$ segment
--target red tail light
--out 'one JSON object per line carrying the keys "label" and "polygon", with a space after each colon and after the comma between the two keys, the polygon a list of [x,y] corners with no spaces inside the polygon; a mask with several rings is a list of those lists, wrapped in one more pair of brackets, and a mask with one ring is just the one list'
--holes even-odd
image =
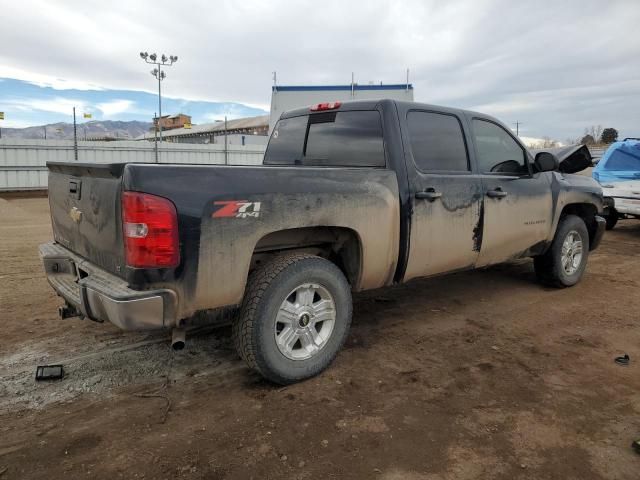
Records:
{"label": "red tail light", "polygon": [[339,101],[336,101],[332,102],[328,102],[320,103],[315,105],[310,108],[311,111],[317,111],[330,110],[337,109],[341,106],[341,102]]}
{"label": "red tail light", "polygon": [[176,209],[173,203],[167,199],[153,195],[135,192],[122,192],[122,211],[126,264],[132,267],[147,268],[165,268],[178,266],[180,260],[177,215]]}

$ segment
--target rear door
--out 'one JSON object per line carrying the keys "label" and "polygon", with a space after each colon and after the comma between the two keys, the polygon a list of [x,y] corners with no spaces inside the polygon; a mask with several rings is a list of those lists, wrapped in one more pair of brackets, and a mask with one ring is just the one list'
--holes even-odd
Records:
{"label": "rear door", "polygon": [[453,112],[412,109],[399,114],[407,116],[403,126],[403,140],[413,206],[411,219],[410,248],[405,280],[474,267],[478,256],[480,247],[482,200],[482,186],[479,178],[473,171],[462,120]]}
{"label": "rear door", "polygon": [[491,119],[479,118],[471,118],[472,137],[475,147],[475,154],[478,170],[481,175],[484,196],[483,233],[478,266],[490,265],[527,254],[529,249],[548,239],[550,233],[553,211],[550,173],[534,173],[526,150],[506,128]]}

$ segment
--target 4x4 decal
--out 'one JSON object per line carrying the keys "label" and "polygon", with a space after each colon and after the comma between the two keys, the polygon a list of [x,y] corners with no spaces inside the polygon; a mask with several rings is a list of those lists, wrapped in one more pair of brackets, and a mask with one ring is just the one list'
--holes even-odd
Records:
{"label": "4x4 decal", "polygon": [[246,200],[233,200],[231,201],[215,201],[214,206],[219,208],[212,214],[212,218],[226,218],[230,217],[241,218],[253,217],[258,218],[260,215],[261,202],[250,202]]}

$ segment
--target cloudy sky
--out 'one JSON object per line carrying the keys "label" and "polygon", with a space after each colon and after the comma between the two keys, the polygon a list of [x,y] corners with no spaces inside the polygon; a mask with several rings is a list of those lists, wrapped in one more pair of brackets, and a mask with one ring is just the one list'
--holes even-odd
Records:
{"label": "cloudy sky", "polygon": [[[94,106],[100,115],[148,118],[148,107],[142,108],[136,97],[119,92],[154,92],[154,80],[137,53],[142,50],[178,55],[180,60],[168,70],[164,88],[167,97],[192,101],[235,102],[268,110],[274,69],[281,85],[349,83],[352,70],[358,83],[402,83],[409,67],[417,101],[475,109],[495,115],[507,123],[522,122],[521,135],[564,139],[581,135],[585,127],[598,124],[617,128],[623,136],[640,136],[640,0],[514,2],[498,0],[442,1],[316,1],[185,1],[23,0],[3,2],[0,35],[0,78],[28,81],[23,92],[19,82],[0,82],[0,111],[6,111],[4,126],[10,126],[11,111],[20,112],[20,123],[39,123],[43,111],[65,110],[87,90],[102,90],[102,109]],[[28,84],[39,86],[44,96],[36,102]]]}

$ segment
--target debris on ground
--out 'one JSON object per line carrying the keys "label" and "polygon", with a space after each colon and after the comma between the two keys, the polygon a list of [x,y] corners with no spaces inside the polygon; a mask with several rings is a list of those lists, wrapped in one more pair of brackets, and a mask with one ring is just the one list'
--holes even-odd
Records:
{"label": "debris on ground", "polygon": [[616,364],[623,366],[625,366],[629,365],[630,361],[630,358],[628,354],[624,354],[626,355],[616,357],[615,360],[614,360]]}
{"label": "debris on ground", "polygon": [[51,380],[58,380],[64,378],[64,370],[62,365],[44,365],[42,366],[37,366],[35,379],[36,381]]}

